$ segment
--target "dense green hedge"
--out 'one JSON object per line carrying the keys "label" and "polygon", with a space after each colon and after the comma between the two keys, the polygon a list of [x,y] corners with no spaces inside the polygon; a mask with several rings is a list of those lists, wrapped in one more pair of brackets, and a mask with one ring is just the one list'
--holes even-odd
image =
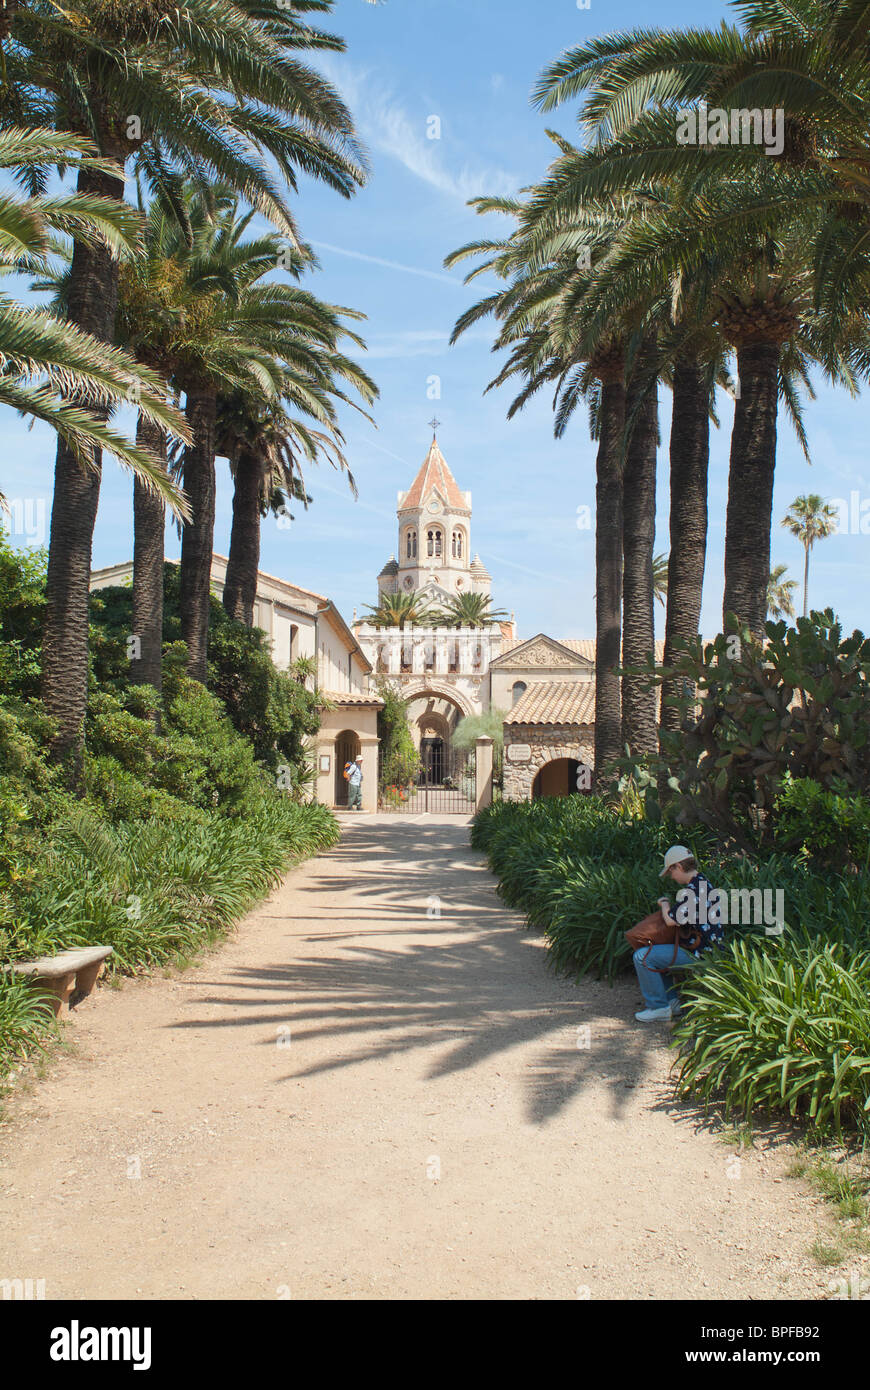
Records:
{"label": "dense green hedge", "polygon": [[[275,670],[262,646],[262,636],[214,612],[210,689],[184,675],[185,645],[173,642],[164,649],[162,697],[149,686],[130,685],[123,641],[130,591],[114,590],[93,598],[92,658],[81,785],[73,792],[47,754],[53,727],[39,702],[39,634],[43,604],[44,558],[13,553],[0,536],[0,713],[0,965],[94,943],[112,945],[111,969],[121,974],[185,959],[227,930],[275,884],[287,866],[336,842],[340,831],[330,810],[298,799],[305,780],[305,737],[312,729],[314,697],[301,680]],[[22,979],[0,968],[0,1073],[43,1039],[52,1014]]]}
{"label": "dense green hedge", "polygon": [[112,969],[126,973],[189,955],[229,928],[279,880],[287,865],[336,843],[339,832],[335,818],[326,807],[282,801],[276,797],[242,819],[210,812],[199,823],[179,825],[160,821],[108,824],[87,807],[78,808],[50,829],[41,857],[39,874],[17,904],[16,920],[6,928],[2,956],[15,960],[98,943],[113,946]]}
{"label": "dense green hedge", "polygon": [[[714,885],[724,889],[766,888],[784,893],[785,927],[782,935],[768,936],[763,923],[727,927],[726,947],[682,983],[684,1018],[674,1036],[680,1051],[679,1088],[706,1101],[723,1098],[727,1109],[747,1113],[757,1106],[783,1111],[813,1125],[820,1134],[837,1133],[846,1122],[870,1138],[870,880],[866,874],[823,871],[806,855],[776,854],[754,860],[743,854],[721,855],[707,830],[632,818],[595,798],[575,796],[527,803],[497,802],[477,815],[472,828],[472,846],[486,853],[503,899],[545,932],[553,966],[576,976],[589,972],[610,980],[632,964],[623,931],[650,911],[663,892],[659,872],[665,847],[676,842],[688,845]],[[864,811],[853,807],[850,812],[859,821]]]}
{"label": "dense green hedge", "polygon": [[[546,931],[552,960],[556,968],[577,974],[591,972],[610,980],[630,962],[623,932],[650,911],[663,890],[658,876],[665,848],[675,839],[674,828],[613,813],[598,798],[575,796],[528,802],[497,801],[476,817],[472,831],[472,846],[484,851],[498,880],[498,891],[506,903],[525,912],[531,924]],[[684,840],[702,862],[707,860],[708,837],[696,826]]]}

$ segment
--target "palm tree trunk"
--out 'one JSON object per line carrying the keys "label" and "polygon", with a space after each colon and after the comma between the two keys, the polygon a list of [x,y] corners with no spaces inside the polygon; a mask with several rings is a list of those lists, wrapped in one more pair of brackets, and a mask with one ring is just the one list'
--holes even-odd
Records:
{"label": "palm tree trunk", "polygon": [[622,451],[625,416],[625,385],[621,377],[602,381],[599,443],[596,467],[596,701],[594,748],[596,788],[603,790],[605,768],[621,754],[621,688],[617,671],[621,657],[622,544],[623,533],[622,506]]}
{"label": "palm tree trunk", "polygon": [[805,544],[805,559],[804,580],[803,603],[803,616],[807,618],[808,612],[808,576],[809,568],[810,548],[808,544]]}
{"label": "palm tree trunk", "polygon": [[[54,759],[70,758],[72,781],[78,782],[81,770],[83,724],[87,700],[88,658],[88,607],[93,535],[99,497],[102,459],[100,450],[95,452],[93,467],[86,469],[63,439],[58,439],[50,533],[42,655],[42,695],[46,711],[58,724],[50,747]],[[91,247],[75,242],[69,277],[68,320],[103,342],[113,342],[118,290],[118,263],[105,247]],[[77,191],[124,200],[123,159],[117,156],[118,175],[81,168],[77,181]]]}
{"label": "palm tree trunk", "polygon": [[207,673],[207,650],[211,568],[214,532],[216,487],[215,468],[215,437],[217,394],[213,387],[194,386],[186,391],[185,414],[193,436],[191,445],[184,447],[183,485],[189,501],[192,519],[183,527],[180,572],[180,608],[182,635],[188,650],[187,672],[193,678],[205,684]]}
{"label": "palm tree trunk", "polygon": [[[132,626],[140,644],[140,657],[131,661],[131,678],[133,682],[151,684],[159,693],[162,689],[163,577],[165,518],[165,505],[162,498],[136,478],[134,482],[134,538]],[[137,443],[148,448],[165,464],[166,458],[166,433],[140,414],[137,426]]]}
{"label": "palm tree trunk", "polygon": [[763,636],[767,610],[767,588],[770,571],[770,537],[776,449],[776,427],[780,348],[779,342],[751,342],[738,345],[737,358],[740,393],[736,402],[731,445],[726,530],[723,623],[730,612],[758,638]]}
{"label": "palm tree trunk", "polygon": [[261,524],[260,502],[263,465],[260,457],[254,450],[242,449],[239,454],[236,464],[230,549],[223,596],[224,607],[230,616],[252,627],[259,565]]}
{"label": "palm tree trunk", "polygon": [[[623,615],[622,656],[624,666],[643,666],[655,652],[653,562],[655,533],[656,477],[658,430],[657,382],[650,383],[641,363],[641,377],[629,385],[626,408],[629,419],[636,406],[637,411],[626,451],[623,484]],[[622,677],[622,743],[635,755],[653,754],[657,747],[656,692],[645,676],[627,673]]]}
{"label": "palm tree trunk", "polygon": [[[666,667],[677,657],[676,640],[693,640],[699,632],[706,553],[708,490],[710,385],[707,369],[696,359],[678,359],[674,365],[671,437],[670,442],[670,542],[664,658]],[[678,731],[681,717],[679,709],[669,705],[666,700],[683,694],[674,680],[662,682],[661,728]]]}

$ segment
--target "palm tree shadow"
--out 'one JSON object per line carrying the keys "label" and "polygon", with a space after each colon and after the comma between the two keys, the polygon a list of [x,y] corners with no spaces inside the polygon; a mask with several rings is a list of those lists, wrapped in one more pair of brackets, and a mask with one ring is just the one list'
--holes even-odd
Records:
{"label": "palm tree shadow", "polygon": [[[199,1030],[230,1027],[256,1029],[260,1046],[274,1046],[275,1029],[292,1023],[291,1063],[316,1049],[317,1058],[292,1067],[276,1085],[403,1054],[431,1051],[423,1077],[424,1084],[502,1057],[520,1056],[521,1071],[508,1059],[523,1087],[527,1120],[544,1124],[588,1087],[604,1087],[616,1119],[654,1064],[650,1031],[634,1025],[636,986],[624,980],[611,987],[586,978],[576,985],[550,971],[541,937],[526,929],[522,916],[502,906],[482,856],[468,854],[466,826],[440,823],[388,826],[360,823],[323,860],[353,859],[353,872],[343,877],[312,871],[294,887],[312,902],[312,911],[287,921],[325,926],[328,918],[314,906],[329,893],[336,931],[288,931],[286,955],[265,966],[236,966],[203,1003],[223,1006],[224,1016],[192,1019],[175,1026]],[[337,953],[329,959],[298,954],[303,944],[325,941],[335,941]],[[276,918],[274,894],[262,916]],[[397,934],[405,938],[401,950],[389,942]],[[664,1045],[668,1030],[654,1031]]]}

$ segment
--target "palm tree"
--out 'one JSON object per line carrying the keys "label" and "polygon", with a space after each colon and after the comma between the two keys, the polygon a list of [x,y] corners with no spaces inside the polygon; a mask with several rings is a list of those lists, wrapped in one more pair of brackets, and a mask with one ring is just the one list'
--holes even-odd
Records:
{"label": "palm tree", "polygon": [[[162,511],[166,503],[180,520],[189,516],[187,500],[167,473],[164,452],[157,443],[169,434],[182,443],[189,435],[179,411],[167,404],[164,383],[147,366],[122,349],[103,342],[52,312],[21,309],[4,296],[0,300],[0,356],[4,369],[0,382],[0,400],[53,426],[86,487],[97,470],[104,449],[133,471],[136,490]],[[40,193],[24,201],[7,191],[0,200],[0,263],[5,269],[40,273],[39,288],[49,288],[65,280],[51,266],[51,233],[75,233],[80,246],[111,248],[114,253],[128,255],[139,225],[130,210],[115,201],[79,193],[50,197]],[[40,172],[62,159],[74,167],[105,167],[86,140],[46,130],[0,130],[0,166],[12,167],[38,185]],[[140,424],[133,445],[107,422],[110,409],[134,399],[138,403]],[[58,544],[71,557],[80,552],[76,516],[60,520],[56,495],[52,516]],[[66,652],[49,643],[43,656],[56,675],[67,659]],[[61,686],[61,702],[71,721],[80,719],[76,697],[67,702]],[[76,572],[87,593],[90,572]]]}
{"label": "palm tree", "polygon": [[[234,481],[232,530],[222,603],[230,615],[251,626],[259,565],[261,518],[270,510],[284,512],[285,497],[294,497],[307,507],[312,499],[306,491],[301,463],[326,458],[335,468],[346,473],[353,496],[357,489],[343,450],[344,436],[333,421],[326,430],[315,429],[309,422],[290,415],[283,406],[239,392],[230,397],[220,397],[218,404],[217,434],[218,452],[229,459]],[[324,391],[323,411],[331,420],[335,413]],[[289,377],[284,399],[294,394]]]}
{"label": "palm tree", "polygon": [[642,342],[629,380],[626,403],[627,433],[623,479],[623,608],[622,641],[624,671],[622,683],[622,742],[633,754],[653,754],[658,744],[655,691],[640,668],[655,654],[654,617],[654,556],[658,430],[658,345],[654,332]]}
{"label": "palm tree", "polygon": [[669,556],[662,554],[653,557],[653,579],[655,598],[665,607],[668,594],[668,586]]}
{"label": "palm tree", "polygon": [[808,615],[808,586],[810,553],[816,541],[826,538],[836,531],[838,519],[837,510],[816,493],[796,497],[781,524],[800,540],[804,548],[803,617]]}
{"label": "palm tree", "polygon": [[451,596],[446,604],[433,616],[433,626],[484,628],[509,620],[509,614],[504,610],[496,610],[491,608],[492,600],[490,596],[479,593],[468,592]]}
{"label": "palm tree", "polygon": [[[245,0],[189,0],[175,9],[103,5],[100,0],[81,0],[75,23],[62,8],[23,4],[6,16],[12,42],[4,49],[7,108],[91,134],[104,161],[100,167],[79,169],[78,192],[123,201],[126,164],[134,157],[141,176],[181,208],[180,179],[221,177],[295,241],[295,223],[279,185],[281,176],[295,189],[295,169],[302,168],[348,197],[365,178],[349,112],[323,77],[297,60],[298,49],[342,49],[341,41],[306,24],[300,15],[310,6],[322,10],[329,0],[299,0],[292,9],[280,0],[249,5]],[[44,638],[43,691],[46,707],[60,725],[52,750],[59,756],[79,742],[86,696],[88,589],[91,547],[99,490],[100,454],[87,472],[62,438],[56,460]],[[109,248],[74,238],[68,316],[72,323],[105,343],[114,341],[119,264]],[[203,410],[191,400],[187,418],[199,421]],[[275,161],[277,178],[268,171],[266,156]]]}
{"label": "palm tree", "polygon": [[[146,221],[146,257],[122,282],[119,327],[140,356],[158,363],[177,391],[183,391],[192,438],[178,462],[191,500],[192,519],[182,532],[181,587],[182,633],[188,645],[188,673],[204,681],[216,482],[215,457],[219,444],[232,458],[236,479],[233,536],[227,580],[228,604],[251,623],[259,553],[260,509],[282,482],[293,493],[301,459],[323,455],[344,467],[334,401],[353,403],[340,384],[347,383],[371,399],[377,390],[367,375],[335,346],[342,335],[362,343],[343,321],[361,315],[320,301],[308,291],[264,279],[279,263],[288,266],[274,234],[245,239],[252,213],[239,217],[236,198],[220,185],[206,199],[190,187],[183,192],[189,241],[179,220],[167,215],[162,200],[153,199]],[[143,529],[152,537],[148,603],[153,602],[162,545],[162,516],[142,516]],[[296,275],[312,258],[304,247],[291,268]],[[281,401],[297,406],[311,422],[288,414]],[[159,644],[159,615],[152,609],[152,640]]]}
{"label": "palm tree", "polygon": [[[51,425],[87,471],[100,450],[106,449],[182,516],[186,511],[183,497],[153,452],[132,444],[105,422],[104,409],[128,401],[133,390],[140,400],[142,413],[152,422],[183,436],[185,427],[177,411],[167,406],[158,380],[126,352],[107,346],[46,310],[24,309],[5,295],[0,296],[0,402]],[[136,230],[135,219],[117,204],[76,194],[22,198],[7,188],[0,197],[0,272],[39,274],[41,288],[49,284],[55,234],[75,233],[81,240],[113,247],[117,253],[128,253]],[[0,130],[0,168],[14,168],[19,177],[34,176],[61,160],[75,167],[101,167],[102,162],[85,139],[44,129],[12,129]]]}
{"label": "palm tree", "polygon": [[792,579],[786,579],[787,567],[784,563],[776,566],[771,570],[768,583],[767,598],[767,606],[768,616],[773,619],[777,619],[783,616],[788,617],[794,617],[793,591],[797,588],[797,581]]}
{"label": "palm tree", "polygon": [[[730,474],[724,611],[733,610],[758,633],[763,623],[768,571],[777,396],[786,400],[782,368],[797,334],[806,331],[814,352],[834,379],[867,373],[867,346],[859,346],[847,312],[854,306],[862,320],[870,279],[866,251],[870,197],[863,165],[866,136],[862,114],[870,86],[867,52],[854,48],[866,14],[858,0],[835,0],[821,8],[810,0],[783,7],[760,0],[739,5],[748,32],[725,27],[713,32],[637,31],[594,41],[563,56],[542,79],[537,96],[545,109],[592,87],[583,122],[606,133],[609,154],[595,189],[600,193],[639,179],[672,177],[680,192],[665,215],[651,217],[622,243],[600,282],[602,318],[628,295],[650,290],[650,277],[703,272],[719,260],[718,319],[737,352],[740,392],[736,403]],[[681,146],[676,141],[677,112],[705,102],[718,108],[786,108],[784,156],[771,160],[760,144]],[[731,285],[721,271],[731,266]]]}
{"label": "palm tree", "polygon": [[[116,332],[140,360],[150,363],[179,394],[190,376],[215,377],[233,386],[247,376],[246,346],[214,325],[215,301],[237,298],[238,251],[231,234],[236,205],[234,197],[219,185],[206,199],[189,187],[182,192],[183,222],[158,197],[144,210],[144,255],[121,272]],[[133,664],[133,678],[161,687],[164,532],[165,519],[161,503],[137,487],[134,491],[133,625],[141,644],[141,659]],[[208,572],[210,576],[213,518],[209,521],[209,470],[214,478],[214,455],[205,454],[206,498],[203,502],[200,474],[191,468],[188,479],[200,489],[191,499],[192,513],[182,535],[182,555],[190,528],[208,551]],[[275,265],[275,240],[266,238],[250,248],[243,272],[249,279]],[[187,590],[182,602],[182,630],[188,639],[191,611],[188,551]],[[207,619],[208,591],[195,609],[196,620]],[[191,428],[185,452],[202,442]],[[154,437],[154,448],[166,455],[166,437]],[[200,662],[195,668],[202,679],[205,670],[203,641]],[[187,418],[194,419],[192,397],[186,403]],[[147,428],[140,416],[140,430]]]}
{"label": "palm tree", "polygon": [[421,591],[414,591],[406,593],[381,595],[377,607],[366,605],[369,614],[362,619],[377,628],[387,628],[396,627],[403,629],[407,626],[424,626],[430,623],[433,615],[428,596]]}
{"label": "palm tree", "polygon": [[[515,199],[482,198],[471,200],[478,213],[505,212],[517,219],[517,229],[507,240],[476,242],[460,248],[444,260],[448,267],[481,252],[488,257],[466,279],[492,269],[507,283],[507,288],[482,300],[458,319],[451,341],[490,312],[503,323],[493,346],[512,348],[506,364],[486,390],[520,376],[526,383],[507,410],[509,419],[545,384],[555,382],[554,433],[561,438],[580,400],[590,400],[593,435],[598,437],[596,465],[596,694],[595,749],[596,776],[603,785],[604,769],[622,752],[622,707],[619,668],[621,659],[623,546],[623,464],[626,441],[626,342],[620,331],[603,332],[595,339],[581,340],[575,330],[576,306],[591,281],[590,260],[607,246],[614,222],[615,207],[607,202],[570,209],[555,228],[540,233],[535,226],[537,188],[527,204]],[[552,136],[562,150],[571,148],[560,137]]]}

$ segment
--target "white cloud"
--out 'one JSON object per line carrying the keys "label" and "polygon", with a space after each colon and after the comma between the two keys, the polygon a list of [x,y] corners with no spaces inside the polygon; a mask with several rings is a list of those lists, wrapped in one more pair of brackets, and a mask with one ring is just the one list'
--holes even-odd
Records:
{"label": "white cloud", "polygon": [[449,196],[465,202],[479,194],[508,194],[516,191],[520,181],[518,176],[495,166],[479,165],[467,160],[458,171],[445,167],[442,139],[427,139],[426,124],[429,114],[439,116],[444,123],[444,112],[434,112],[414,119],[387,88],[379,87],[377,74],[369,70],[360,70],[321,54],[320,65],[326,76],[341,92],[352,111],[360,136],[371,148],[393,158],[421,180]]}

